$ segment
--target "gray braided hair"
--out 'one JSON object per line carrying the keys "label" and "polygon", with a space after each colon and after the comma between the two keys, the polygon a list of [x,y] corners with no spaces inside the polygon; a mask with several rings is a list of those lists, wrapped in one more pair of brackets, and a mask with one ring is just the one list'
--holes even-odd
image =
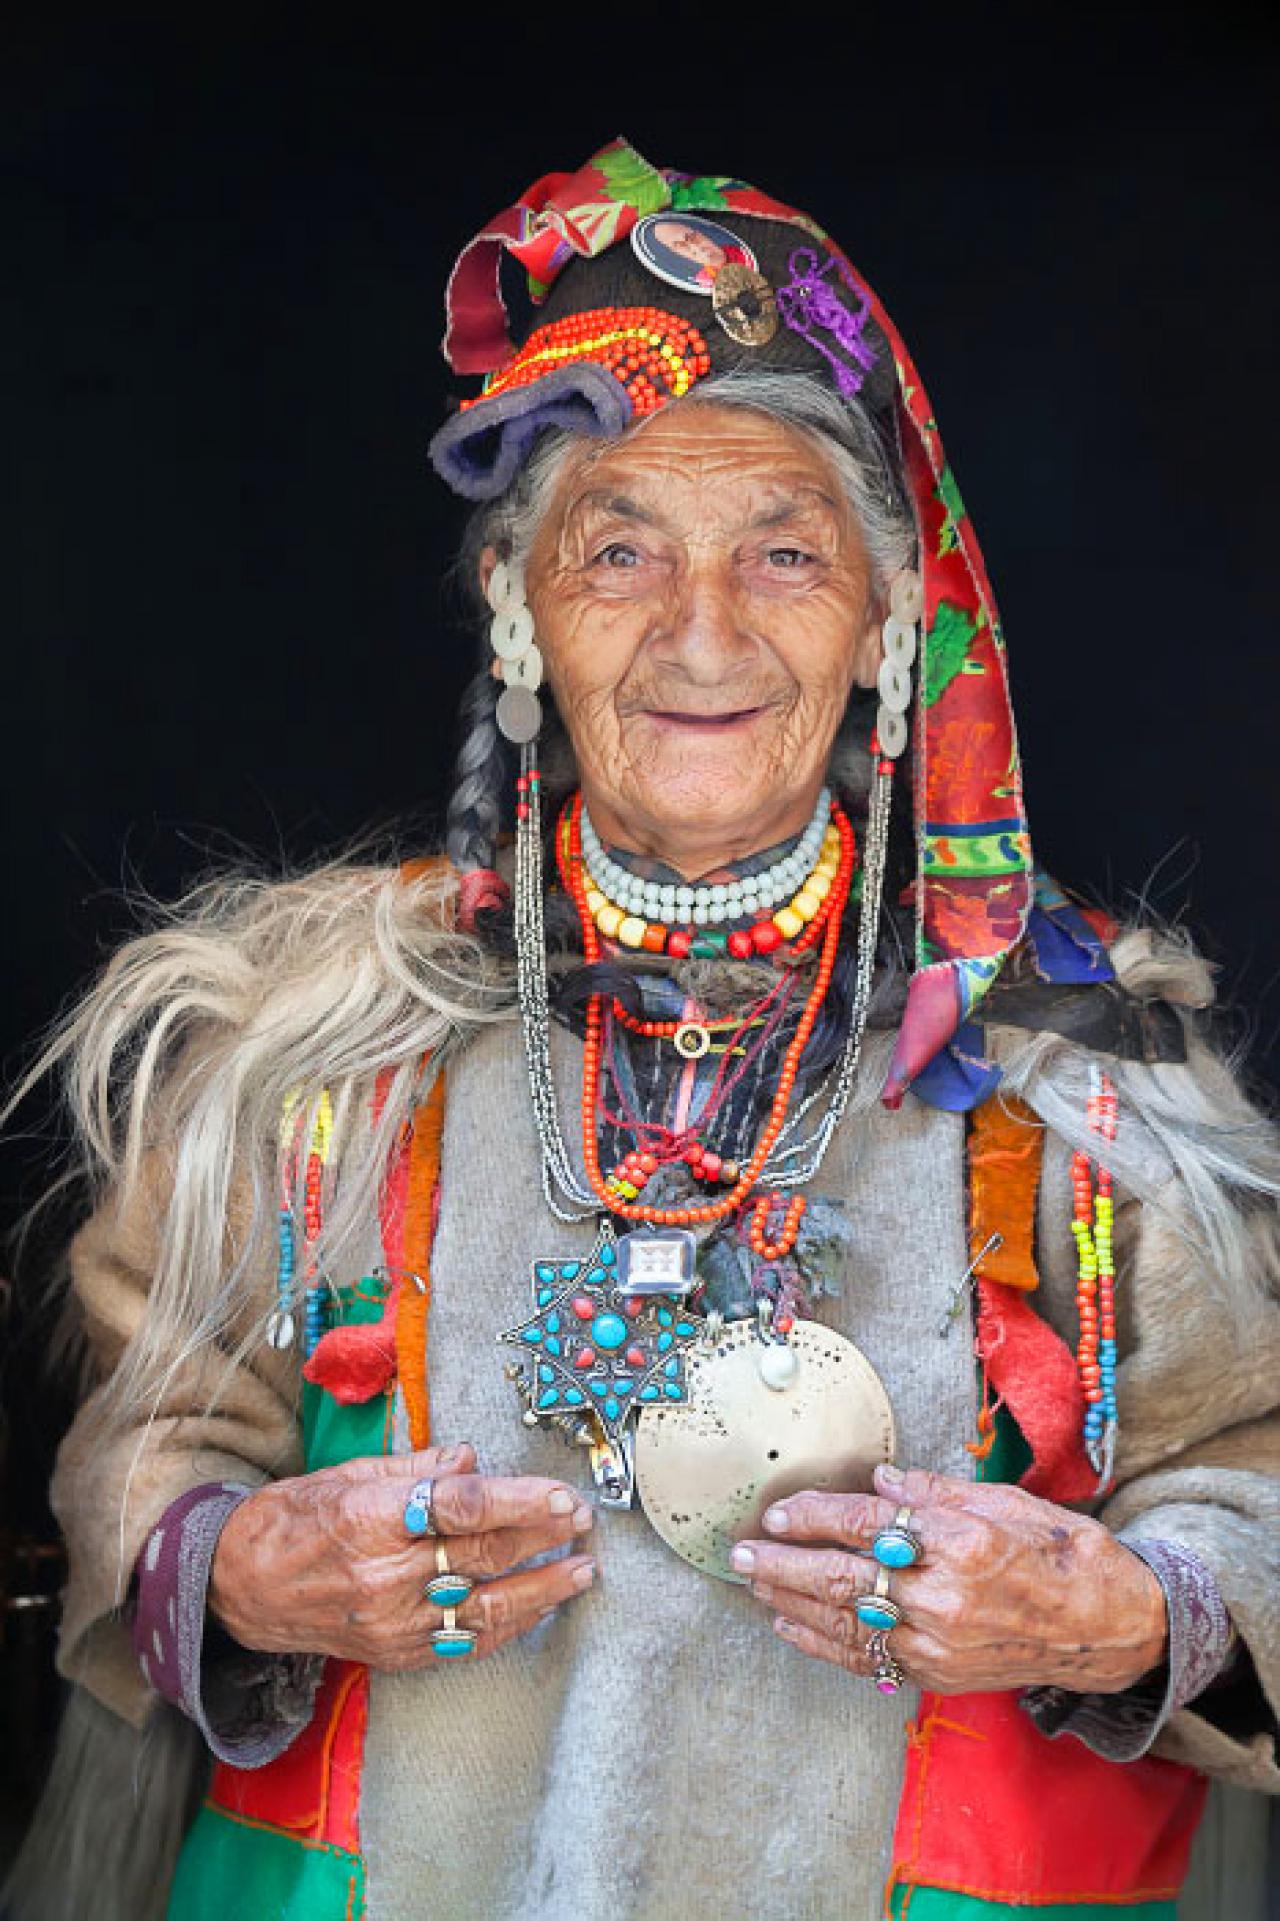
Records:
{"label": "gray braided hair", "polygon": [[461,704],[462,738],[456,764],[456,776],[446,815],[445,852],[458,873],[492,869],[507,770],[504,746],[495,718],[498,687],[486,662],[468,683]]}
{"label": "gray braided hair", "polygon": [[[883,591],[896,572],[915,561],[916,531],[896,452],[858,399],[840,397],[823,377],[737,368],[704,383],[680,405],[717,404],[744,407],[789,425],[816,442],[835,466],[862,530],[877,591]],[[447,810],[446,851],[460,872],[492,868],[504,786],[509,776],[508,757],[494,718],[498,690],[485,644],[485,664],[467,688],[462,709],[463,731],[455,787]],[[489,614],[479,587],[479,558],[487,546],[523,567],[557,484],[563,462],[581,438],[560,429],[543,434],[511,488],[500,499],[480,505],[468,523],[462,551],[464,586],[487,627]],[[643,432],[643,421],[629,431]]]}

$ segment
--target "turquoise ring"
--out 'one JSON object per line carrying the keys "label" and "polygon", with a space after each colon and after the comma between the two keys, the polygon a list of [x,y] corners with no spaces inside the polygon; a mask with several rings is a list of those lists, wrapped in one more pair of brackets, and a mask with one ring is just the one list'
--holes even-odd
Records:
{"label": "turquoise ring", "polygon": [[433,1479],[425,1479],[415,1483],[411,1489],[403,1511],[403,1519],[406,1530],[412,1536],[433,1536],[437,1534],[432,1512],[434,1485]]}
{"label": "turquoise ring", "polygon": [[871,1629],[887,1633],[899,1624],[902,1618],[901,1608],[889,1597],[889,1569],[883,1565],[878,1568],[875,1584],[871,1593],[859,1599],[854,1609],[859,1621]]}
{"label": "turquoise ring", "polygon": [[431,1638],[434,1653],[441,1658],[459,1658],[469,1656],[474,1650],[479,1635],[473,1631],[458,1627],[455,1608],[449,1607],[444,1610],[443,1624],[437,1629],[433,1630]]}
{"label": "turquoise ring", "polygon": [[873,1540],[872,1553],[876,1561],[885,1569],[904,1569],[916,1565],[922,1557],[923,1550],[920,1541],[910,1530],[911,1508],[904,1506],[898,1509],[893,1526],[880,1531]]}
{"label": "turquoise ring", "polygon": [[443,1609],[454,1609],[463,1604],[472,1593],[474,1584],[470,1578],[452,1571],[449,1565],[445,1543],[438,1539],[436,1546],[436,1558],[437,1574],[426,1586],[425,1595],[433,1604]]}

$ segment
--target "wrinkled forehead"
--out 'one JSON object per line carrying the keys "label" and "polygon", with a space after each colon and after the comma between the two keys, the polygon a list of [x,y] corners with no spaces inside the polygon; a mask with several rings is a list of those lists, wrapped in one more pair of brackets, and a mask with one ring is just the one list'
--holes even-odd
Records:
{"label": "wrinkled forehead", "polygon": [[727,532],[806,521],[824,523],[834,534],[854,519],[837,471],[816,440],[752,409],[689,400],[672,406],[638,431],[606,441],[579,443],[568,451],[547,516],[564,527],[594,525],[606,520],[674,533]]}

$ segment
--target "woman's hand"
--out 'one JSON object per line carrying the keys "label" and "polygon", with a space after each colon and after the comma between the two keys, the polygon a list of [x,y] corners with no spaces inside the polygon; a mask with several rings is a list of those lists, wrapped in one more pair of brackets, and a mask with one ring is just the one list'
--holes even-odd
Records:
{"label": "woman's hand", "polygon": [[[925,1472],[877,1469],[878,1495],[797,1492],[765,1517],[773,1539],[743,1542],[734,1559],[750,1575],[752,1591],[775,1611],[775,1630],[799,1650],[866,1676],[873,1671],[865,1651],[870,1631],[855,1615],[856,1602],[873,1588],[879,1568],[870,1551],[875,1535],[906,1505],[923,1554],[915,1567],[890,1572],[889,1597],[902,1609],[902,1620],[889,1634],[888,1651],[914,1682],[942,1694],[1050,1684],[1081,1692],[1120,1692],[1158,1665],[1166,1652],[1167,1620],[1163,1591],[1149,1567],[1098,1523],[1010,1486],[976,1483]],[[771,1516],[785,1513],[785,1526],[771,1527]],[[749,1567],[737,1559],[744,1547],[752,1558]]]}
{"label": "woman's hand", "polygon": [[592,1512],[578,1492],[547,1478],[479,1475],[469,1445],[399,1457],[371,1457],[262,1487],[228,1518],[215,1552],[209,1588],[209,1609],[240,1645],[261,1651],[329,1654],[390,1672],[434,1663],[430,1635],[443,1621],[442,1611],[423,1596],[426,1584],[437,1575],[435,1538],[408,1534],[403,1512],[414,1482],[434,1478],[433,1517],[452,1572],[474,1578],[474,1593],[457,1609],[457,1624],[480,1634],[471,1659],[485,1656],[532,1627],[557,1605],[590,1587],[595,1565],[587,1555],[563,1556],[538,1568],[512,1572],[531,1557],[566,1545],[592,1525]]}

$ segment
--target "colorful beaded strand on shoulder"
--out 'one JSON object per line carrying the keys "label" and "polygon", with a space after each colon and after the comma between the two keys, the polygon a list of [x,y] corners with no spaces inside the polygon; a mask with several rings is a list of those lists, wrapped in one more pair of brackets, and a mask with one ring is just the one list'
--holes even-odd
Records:
{"label": "colorful beaded strand on shoulder", "polygon": [[1091,1064],[1086,1113],[1090,1127],[1099,1137],[1097,1160],[1079,1148],[1072,1155],[1073,1216],[1072,1229],[1077,1248],[1077,1301],[1080,1323],[1077,1363],[1086,1406],[1083,1436],[1086,1452],[1104,1487],[1110,1479],[1118,1427],[1116,1380],[1118,1351],[1115,1314],[1114,1203],[1111,1172],[1105,1157],[1105,1143],[1115,1141],[1118,1118],[1118,1099],[1113,1082],[1096,1064]]}

